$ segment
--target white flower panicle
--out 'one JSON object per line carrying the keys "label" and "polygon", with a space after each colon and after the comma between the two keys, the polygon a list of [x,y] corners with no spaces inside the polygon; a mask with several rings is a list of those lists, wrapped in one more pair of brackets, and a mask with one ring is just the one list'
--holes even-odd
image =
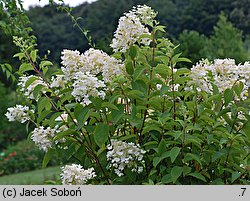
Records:
{"label": "white flower panicle", "polygon": [[58,133],[61,131],[57,130],[57,127],[56,127],[53,129],[49,127],[45,128],[42,126],[39,127],[34,129],[34,131],[32,131],[32,135],[31,138],[39,148],[40,149],[46,152],[47,152],[50,147],[51,149],[53,142],[53,138],[55,137],[56,133]]}
{"label": "white flower panicle", "polygon": [[[110,46],[112,47],[115,52],[119,51],[124,52],[126,52],[129,47],[133,44],[137,42],[139,42],[140,37],[144,34],[150,35],[150,33],[148,29],[145,25],[150,25],[157,14],[149,7],[144,5],[145,6],[139,6],[135,7],[129,12],[124,14],[119,20],[117,29],[115,32],[114,37]],[[149,45],[151,41],[149,38],[143,38],[140,42],[140,43],[145,45]]]}
{"label": "white flower panicle", "polygon": [[8,121],[18,121],[22,123],[24,123],[29,120],[31,119],[30,114],[30,113],[34,113],[34,110],[30,110],[28,106],[16,105],[15,107],[11,107],[7,109],[7,113],[5,115],[8,119]]}
{"label": "white flower panicle", "polygon": [[[35,99],[33,95],[33,92],[36,86],[41,85],[43,85],[43,87],[47,87],[46,83],[44,83],[44,82],[40,77],[34,76],[33,75],[29,76],[24,75],[19,78],[19,81],[17,85],[20,87],[20,91],[24,93],[25,96],[31,99]],[[26,82],[31,79],[34,79],[34,81],[32,81],[32,83],[27,86],[26,87]]]}
{"label": "white flower panicle", "polygon": [[192,66],[190,75],[191,81],[190,79],[189,84],[190,86],[195,85],[198,92],[203,91],[204,91],[208,93],[212,93],[213,87],[212,89],[212,85],[209,80],[208,72],[210,71],[210,67],[209,62],[208,60],[202,60],[193,67]]}
{"label": "white flower panicle", "polygon": [[62,180],[62,184],[65,185],[82,185],[87,183],[87,181],[96,177],[96,172],[95,174],[94,168],[90,168],[86,170],[83,169],[81,165],[73,164],[71,165],[65,165],[65,166],[61,168],[63,172],[60,175]]}
{"label": "white flower panicle", "polygon": [[[91,48],[88,50],[84,52],[86,53],[82,54],[81,55],[78,51],[64,50],[62,54],[63,54],[62,59],[63,59],[62,64],[65,66],[61,68],[63,72],[65,77],[64,78],[65,81],[74,80],[78,72],[89,73],[96,76],[98,75],[102,75],[102,78],[105,83],[110,82],[116,77],[125,74],[125,67],[123,63],[121,61],[109,56],[108,54],[100,50],[99,50]],[[58,86],[59,85],[59,81],[61,85],[63,84],[63,80],[58,81],[54,78],[56,82],[52,85],[54,86]]]}
{"label": "white flower panicle", "polygon": [[79,71],[79,66],[82,66],[81,62],[82,60],[81,56],[79,51],[75,50],[76,51],[70,50],[65,49],[65,50],[62,51],[62,56],[61,56],[63,68],[62,66],[61,68],[65,76],[66,80],[70,80],[75,72]]}
{"label": "white flower panicle", "polygon": [[78,101],[82,103],[84,105],[88,105],[92,102],[89,99],[90,96],[95,97],[99,97],[103,99],[105,98],[105,90],[106,86],[103,81],[99,80],[96,76],[94,76],[89,73],[78,72],[75,76],[75,80],[73,84],[73,89],[72,94],[75,98],[77,102]]}
{"label": "white flower panicle", "polygon": [[149,25],[153,23],[153,21],[157,15],[157,13],[150,7],[146,5],[138,5],[137,7],[133,7],[132,11],[129,12],[135,13],[140,20],[141,23],[147,25]]}
{"label": "white flower panicle", "polygon": [[110,143],[107,147],[108,150],[107,155],[107,159],[110,163],[109,168],[114,168],[115,173],[119,176],[119,177],[124,175],[124,169],[127,168],[131,168],[131,171],[135,172],[140,173],[143,171],[143,167],[144,163],[143,156],[146,152],[147,151],[142,150],[139,145],[135,145],[135,144],[131,142],[129,143],[116,140],[111,140],[111,145]]}
{"label": "white flower panicle", "polygon": [[111,82],[115,77],[126,74],[125,73],[125,67],[124,65],[121,61],[109,56],[108,54],[100,50],[96,50],[96,49],[91,48],[85,52],[82,59],[84,62],[83,66],[81,67],[81,71],[86,73],[89,72],[94,75],[98,75],[101,74],[105,83]]}
{"label": "white flower panicle", "polygon": [[223,93],[226,89],[230,89],[239,82],[242,82],[244,87],[240,97],[237,97],[237,99],[246,99],[248,95],[248,91],[250,74],[250,66],[248,62],[243,65],[240,64],[238,65],[235,64],[235,60],[231,59],[217,59],[212,63],[210,63],[206,60],[201,61],[193,67],[191,69],[190,77],[191,79],[188,84],[191,86],[195,86],[198,91],[204,91],[211,94],[213,93],[213,84],[217,86],[220,93]]}

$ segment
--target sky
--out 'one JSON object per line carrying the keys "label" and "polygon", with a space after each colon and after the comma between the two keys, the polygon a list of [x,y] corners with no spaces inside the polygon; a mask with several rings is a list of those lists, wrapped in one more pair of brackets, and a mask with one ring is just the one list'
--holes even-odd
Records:
{"label": "sky", "polygon": [[[30,5],[31,6],[38,5],[43,6],[47,4],[48,4],[49,0],[41,0],[39,3],[39,0],[23,0],[23,4],[25,9],[28,9]],[[84,2],[88,2],[90,3],[97,0],[64,0],[65,3],[68,4],[72,7],[76,6]]]}

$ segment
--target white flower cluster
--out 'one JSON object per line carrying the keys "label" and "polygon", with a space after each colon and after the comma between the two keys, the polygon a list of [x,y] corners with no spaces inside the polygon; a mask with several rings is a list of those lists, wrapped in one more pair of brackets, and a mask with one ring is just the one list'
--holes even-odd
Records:
{"label": "white flower cluster", "polygon": [[110,163],[109,168],[114,168],[115,173],[119,176],[119,177],[124,175],[124,172],[123,172],[126,167],[129,168],[133,168],[130,170],[134,172],[141,173],[143,170],[143,163],[144,165],[143,154],[147,153],[145,152],[147,151],[142,150],[139,145],[135,145],[135,144],[131,142],[129,143],[116,140],[111,140],[111,144],[108,145],[107,148],[109,150],[107,153],[107,160],[111,162]]}
{"label": "white flower cluster", "polygon": [[32,131],[32,135],[31,138],[39,148],[40,149],[46,152],[48,151],[48,149],[52,147],[53,141],[54,136],[55,138],[56,133],[58,133],[61,131],[56,129],[58,128],[56,126],[54,129],[49,127],[45,128],[43,126],[39,126],[39,127],[34,129],[34,131]]}
{"label": "white flower cluster", "polygon": [[141,23],[147,25],[153,24],[152,23],[153,21],[157,15],[157,13],[150,7],[146,5],[138,5],[137,7],[133,7],[132,11],[129,12],[135,13],[140,20]]}
{"label": "white flower cluster", "polygon": [[94,76],[87,72],[86,74],[82,72],[78,72],[75,76],[75,80],[73,84],[73,90],[72,94],[75,98],[78,101],[85,105],[89,105],[91,102],[89,99],[90,96],[95,97],[101,97],[103,100],[105,97],[105,91],[104,91],[106,86],[103,81],[99,80],[96,76]]}
{"label": "white flower cluster", "polygon": [[81,165],[74,164],[70,165],[66,165],[60,169],[62,169],[63,173],[60,174],[62,180],[62,184],[65,185],[81,185],[86,184],[87,181],[96,177],[96,175],[94,169],[95,168],[90,168],[86,170],[83,169]]}
{"label": "white flower cluster", "polygon": [[125,71],[125,67],[123,63],[121,61],[109,56],[109,55],[102,51],[91,48],[85,52],[82,57],[83,64],[81,68],[80,67],[81,71],[86,73],[89,72],[94,75],[96,76],[100,74],[101,74],[104,82],[107,83],[111,82],[115,77],[122,75],[124,75]]}
{"label": "white flower cluster", "polygon": [[91,48],[83,54],[77,51],[65,50],[62,53],[62,64],[65,66],[61,68],[64,74],[64,75],[59,77],[53,78],[52,87],[61,87],[65,86],[65,81],[72,81],[73,90],[72,94],[76,100],[81,102],[82,104],[87,105],[91,103],[89,96],[105,98],[105,94],[106,84],[111,82],[116,77],[125,74],[125,68],[121,61],[109,56],[109,55],[100,50]]}
{"label": "white flower cluster", "polygon": [[[29,76],[24,75],[19,78],[19,81],[17,85],[20,87],[20,91],[24,93],[25,96],[30,98],[31,99],[35,99],[33,95],[33,92],[36,86],[41,85],[43,85],[45,87],[47,86],[40,77],[34,76],[33,75]],[[26,82],[31,79],[34,79],[34,81],[32,81],[32,83],[27,86],[26,87]]]}
{"label": "white flower cluster", "polygon": [[125,68],[121,61],[109,56],[109,55],[102,51],[95,49],[91,48],[88,50],[83,54],[81,54],[77,51],[65,50],[61,53],[64,55],[60,58],[62,58],[62,65],[63,63],[64,67],[62,67],[62,70],[66,78],[66,79],[71,80],[76,79],[75,74],[79,72],[88,73],[89,73],[96,76],[101,74],[105,83],[110,82],[111,82],[112,79],[125,73]]}
{"label": "white flower cluster", "polygon": [[79,51],[75,50],[76,51],[70,50],[65,49],[65,50],[62,51],[62,56],[61,56],[63,68],[62,66],[61,68],[64,74],[66,79],[70,80],[74,74],[74,73],[79,71],[79,66],[82,66],[82,59]]}
{"label": "white flower cluster", "polygon": [[30,120],[30,114],[28,113],[34,113],[34,110],[30,110],[28,106],[16,105],[15,107],[11,107],[6,110],[8,111],[5,115],[8,119],[8,121],[18,121],[22,123],[24,123],[29,120]]}
{"label": "white flower cluster", "polygon": [[244,100],[247,98],[247,94],[249,85],[250,71],[250,65],[247,61],[244,65],[236,65],[234,59],[216,59],[213,63],[209,63],[207,60],[203,60],[191,68],[190,79],[189,84],[191,87],[195,86],[198,91],[204,91],[208,93],[212,94],[213,90],[213,84],[217,86],[220,93],[222,93],[227,89],[232,88],[238,81],[242,82],[244,86],[243,91],[238,99],[240,98]]}
{"label": "white flower cluster", "polygon": [[[144,5],[145,6],[139,6],[135,7],[129,12],[124,14],[119,20],[117,29],[115,32],[114,37],[110,46],[112,47],[115,52],[119,51],[124,52],[126,52],[129,47],[133,44],[137,42],[139,42],[140,37],[144,34],[150,35],[148,28],[145,25],[153,24],[152,23],[153,20],[157,14],[149,7]],[[140,43],[145,45],[149,45],[151,41],[149,38],[143,38],[140,42]]]}

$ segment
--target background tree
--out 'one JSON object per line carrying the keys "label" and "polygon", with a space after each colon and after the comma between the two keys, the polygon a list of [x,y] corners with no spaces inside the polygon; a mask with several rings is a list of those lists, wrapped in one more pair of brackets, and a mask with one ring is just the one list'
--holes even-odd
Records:
{"label": "background tree", "polygon": [[214,28],[214,32],[212,36],[210,37],[209,42],[205,49],[206,55],[209,59],[222,58],[231,58],[235,59],[237,63],[242,62],[244,62],[247,58],[247,54],[245,48],[244,50],[242,35],[242,31],[234,27],[232,23],[228,21],[224,14],[219,15],[219,20],[218,22]]}

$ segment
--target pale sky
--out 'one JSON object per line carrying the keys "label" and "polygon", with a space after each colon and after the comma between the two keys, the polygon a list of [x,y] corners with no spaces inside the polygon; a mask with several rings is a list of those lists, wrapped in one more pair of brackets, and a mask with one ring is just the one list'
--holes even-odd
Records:
{"label": "pale sky", "polygon": [[[23,5],[25,9],[28,9],[30,5],[31,6],[38,5],[43,6],[47,4],[48,4],[49,0],[41,0],[39,3],[39,0],[23,0]],[[84,2],[88,2],[90,3],[95,1],[97,0],[64,0],[65,4],[69,4],[72,7],[76,6]],[[57,2],[56,0],[54,1]]]}

